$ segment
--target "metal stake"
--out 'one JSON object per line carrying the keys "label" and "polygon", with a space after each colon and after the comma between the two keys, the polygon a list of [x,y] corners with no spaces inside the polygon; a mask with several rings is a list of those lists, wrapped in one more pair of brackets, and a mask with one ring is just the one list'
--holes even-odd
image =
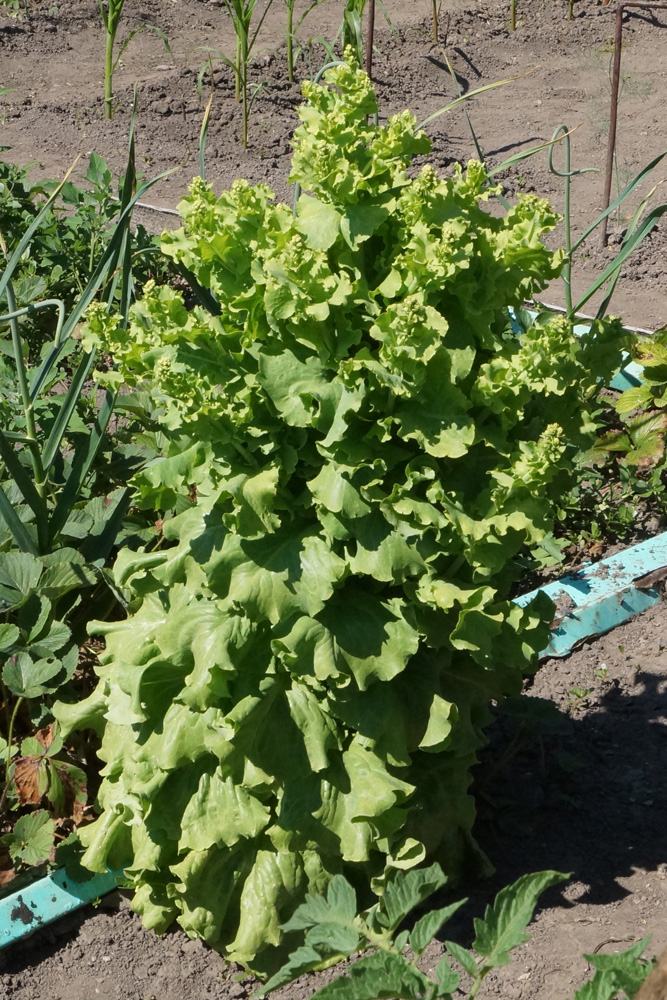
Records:
{"label": "metal stake", "polygon": [[368,77],[372,80],[372,66],[373,50],[374,32],[375,10],[375,0],[368,0],[368,24],[365,66]]}
{"label": "metal stake", "polygon": [[[620,81],[620,72],[622,49],[623,15],[626,8],[634,8],[667,10],[667,3],[649,2],[642,0],[624,0],[616,7],[616,27],[615,34],[611,100],[609,133],[605,177],[604,197],[603,211],[609,207],[610,201],[616,141],[618,104]],[[604,217],[601,226],[601,247],[607,247],[607,232],[608,216]]]}

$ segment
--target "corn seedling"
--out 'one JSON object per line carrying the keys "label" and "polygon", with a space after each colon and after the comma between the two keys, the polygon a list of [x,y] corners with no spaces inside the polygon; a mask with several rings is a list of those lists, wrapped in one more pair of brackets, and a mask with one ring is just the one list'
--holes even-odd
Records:
{"label": "corn seedling", "polygon": [[171,55],[171,50],[166,36],[160,28],[154,25],[143,24],[131,32],[122,44],[114,58],[116,38],[120,20],[124,6],[125,0],[98,0],[98,7],[105,31],[105,63],[104,96],[105,118],[112,119],[114,110],[113,99],[113,75],[125,50],[136,34],[143,30],[151,30],[163,41],[167,50]]}
{"label": "corn seedling", "polygon": [[441,3],[438,3],[438,0],[432,0],[432,41],[437,44],[439,41],[439,19]]}
{"label": "corn seedling", "polygon": [[248,123],[250,111],[261,85],[257,85],[251,95],[248,79],[248,69],[250,57],[262,26],[272,2],[268,1],[256,27],[252,31],[252,19],[257,0],[224,0],[235,34],[235,57],[233,61],[220,53],[222,59],[235,73],[235,93],[242,106],[242,145],[245,150],[248,144]]}
{"label": "corn seedling", "polygon": [[[6,299],[7,312],[0,317],[0,324],[8,324],[11,332],[11,348],[21,412],[19,430],[0,429],[0,457],[14,487],[18,489],[27,508],[23,517],[19,517],[4,488],[0,484],[0,512],[19,550],[39,557],[52,551],[93,461],[113,408],[113,400],[108,397],[102,407],[83,453],[73,460],[68,480],[61,487],[55,467],[59,463],[61,447],[83,386],[90,374],[95,358],[93,353],[84,354],[71,379],[68,391],[59,400],[54,419],[42,430],[36,415],[36,402],[51,380],[59,361],[75,343],[73,335],[87,308],[101,294],[108,308],[120,304],[121,315],[126,315],[132,294],[130,221],[134,204],[155,181],[145,183],[135,194],[134,140],[132,127],[129,159],[123,186],[116,228],[88,283],[67,317],[64,302],[50,298],[20,307],[16,301],[12,278],[24,252],[64,186],[70,173],[54,191],[9,257],[0,279],[0,300]],[[24,315],[41,309],[57,309],[58,318],[54,340],[36,370],[28,371],[18,320]]]}
{"label": "corn seedling", "polygon": [[344,51],[350,46],[354,52],[358,63],[361,67],[364,62],[364,52],[362,23],[363,15],[367,0],[348,0],[344,12],[341,28],[342,46]]}

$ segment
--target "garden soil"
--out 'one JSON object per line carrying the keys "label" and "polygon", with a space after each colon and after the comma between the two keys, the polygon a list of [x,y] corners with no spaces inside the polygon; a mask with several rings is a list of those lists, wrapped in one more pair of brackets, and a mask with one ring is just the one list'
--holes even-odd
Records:
{"label": "garden soil", "polygon": [[[663,604],[563,659],[545,662],[526,690],[536,710],[524,717],[506,712],[491,730],[491,744],[477,770],[478,838],[497,870],[488,880],[464,887],[471,900],[447,935],[470,944],[469,924],[501,886],[529,871],[551,868],[573,874],[563,889],[551,889],[514,964],[491,977],[480,996],[517,1000],[565,1000],[592,970],[581,953],[624,949],[644,935],[654,935],[648,953],[659,953],[667,943],[667,618]],[[220,0],[132,0],[125,9],[119,37],[144,24],[157,24],[169,38],[171,53],[150,30],[132,38],[116,74],[117,115],[110,123],[102,118],[103,33],[95,0],[28,0],[28,17],[10,18],[0,10],[0,90],[0,144],[14,163],[34,163],[32,177],[61,177],[78,153],[96,150],[117,174],[124,168],[133,85],[137,84],[137,164],[146,178],[177,167],[146,196],[153,205],[173,210],[198,166],[200,126],[210,87],[208,74],[198,96],[197,73],[211,55],[215,87],[206,154],[207,177],[219,192],[238,176],[269,183],[280,199],[289,199],[290,137],[298,121],[299,86],[287,83],[282,0],[270,8],[256,47],[252,79],[263,84],[253,105],[247,151],[240,146],[240,113],[233,101],[233,80],[219,53],[232,54],[233,36]],[[439,42],[433,42],[427,0],[384,0],[392,30],[378,11],[374,72],[383,116],[410,107],[420,120],[458,96],[446,64],[449,59],[462,92],[505,78],[521,77],[473,100],[468,109],[477,139],[490,165],[550,138],[557,124],[577,129],[572,138],[572,166],[604,168],[609,115],[609,68],[614,26],[614,9],[590,0],[575,0],[572,22],[563,0],[518,0],[518,29],[510,33],[506,5],[495,0],[446,0],[441,4]],[[143,929],[122,893],[117,893],[0,953],[0,1000],[239,1000],[251,994],[257,985],[179,930],[159,938]],[[667,11],[634,11],[625,22],[616,177],[620,185],[667,147]],[[625,268],[612,308],[632,325],[654,329],[667,324],[667,225],[661,223]],[[434,146],[430,161],[444,173],[476,153],[466,118],[459,109],[441,116],[428,127]],[[323,59],[318,37],[334,38],[341,18],[341,0],[328,0],[300,26],[299,76],[316,71]],[[562,180],[550,173],[544,152],[501,175],[508,196],[533,190],[562,208]],[[610,261],[631,215],[625,207],[610,225],[611,249],[601,247],[595,236],[575,254],[574,288],[579,295]],[[573,228],[581,234],[602,208],[602,174],[588,173],[573,178]],[[278,1000],[308,998],[329,971],[284,990]],[[142,209],[141,221],[153,231],[178,224],[171,214]],[[557,285],[545,292],[544,301],[563,302],[562,289]],[[442,946],[434,946],[425,956],[426,968],[435,965]],[[550,715],[537,699],[553,699],[559,711]],[[667,178],[667,167],[660,164],[650,186]],[[553,236],[554,247],[564,239],[561,228]]]}

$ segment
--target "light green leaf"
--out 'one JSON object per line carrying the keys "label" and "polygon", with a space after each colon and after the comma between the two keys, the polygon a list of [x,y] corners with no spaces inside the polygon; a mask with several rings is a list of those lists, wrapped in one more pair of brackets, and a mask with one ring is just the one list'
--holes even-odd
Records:
{"label": "light green leaf", "polygon": [[228,909],[249,871],[253,860],[252,847],[243,843],[230,850],[214,847],[202,852],[190,851],[182,862],[171,867],[175,880],[173,888],[177,906],[181,911],[177,921],[190,937],[201,937],[204,941],[215,943],[219,938]]}
{"label": "light green leaf", "polygon": [[340,228],[344,238],[351,248],[355,250],[364,242],[369,239],[389,216],[389,211],[386,206],[369,203],[348,205],[341,222]]}
{"label": "light green leaf", "polygon": [[354,574],[372,577],[378,581],[399,584],[412,577],[417,577],[426,570],[427,564],[418,551],[416,540],[410,541],[399,531],[393,530],[384,518],[376,515],[355,526],[356,550],[350,558],[350,568]]}
{"label": "light green leaf", "polygon": [[296,612],[316,614],[332,594],[334,585],[345,573],[345,564],[313,530],[297,524],[256,540],[229,535],[224,541],[219,555],[215,554],[205,568],[209,572],[210,586],[219,593],[245,609],[248,615],[267,619],[273,623],[283,620]]}
{"label": "light green leaf", "polygon": [[233,847],[241,838],[251,838],[257,836],[270,820],[270,811],[256,798],[229,776],[224,777],[217,772],[202,774],[197,791],[190,800],[183,814],[181,825],[183,832],[179,844],[179,850],[204,851],[213,846]]}
{"label": "light green leaf", "polygon": [[632,387],[624,391],[615,402],[615,407],[618,413],[623,414],[629,413],[636,409],[642,408],[651,405],[652,397],[651,389],[645,385]]}
{"label": "light green leaf", "polygon": [[283,419],[288,425],[296,427],[306,427],[312,424],[316,416],[315,400],[327,387],[324,367],[318,358],[311,355],[302,360],[291,350],[284,350],[278,354],[263,353],[259,358],[259,369],[258,380]]}
{"label": "light green leaf", "polygon": [[354,518],[361,517],[370,512],[371,508],[350,481],[350,476],[356,471],[330,462],[323,465],[318,475],[309,482],[308,486],[317,503],[326,510],[336,513],[341,513],[346,517]]}
{"label": "light green leaf", "polygon": [[227,950],[232,960],[244,962],[252,958],[268,944],[278,945],[281,937],[280,926],[280,911],[283,907],[290,908],[290,902],[302,894],[304,883],[304,871],[298,854],[259,850],[256,855],[255,862],[244,883],[240,901],[240,917],[237,934]]}
{"label": "light green leaf", "polygon": [[401,603],[397,598],[386,603],[363,591],[350,586],[333,596],[315,620],[303,617],[297,620],[291,632],[275,644],[278,648],[283,647],[289,652],[286,661],[293,673],[312,674],[320,680],[346,678],[351,673],[361,691],[377,680],[388,680],[402,672],[418,646],[418,634],[403,616]]}
{"label": "light green leaf", "polygon": [[315,250],[326,251],[334,244],[340,232],[341,215],[333,206],[306,195],[300,195],[297,205],[296,229],[306,237],[306,245]]}
{"label": "light green leaf", "polygon": [[334,719],[325,711],[318,696],[305,685],[294,682],[286,692],[286,696],[292,718],[302,734],[305,748],[311,768],[315,772],[325,770],[329,763],[329,752],[339,748],[338,730]]}
{"label": "light green leaf", "polygon": [[240,534],[247,536],[257,535],[265,531],[272,532],[280,526],[280,518],[274,513],[274,509],[280,473],[278,467],[273,467],[251,476],[241,476],[230,488],[239,512],[238,529]]}
{"label": "light green leaf", "polygon": [[[364,690],[376,680],[388,680],[400,673],[418,647],[419,635],[405,618],[403,602],[398,597],[384,602],[366,591],[349,586],[342,591],[337,592],[316,618],[328,633],[330,660],[325,674],[337,673],[341,662],[345,664],[354,677],[359,689]],[[322,635],[319,645],[322,652],[322,641],[328,642]]]}

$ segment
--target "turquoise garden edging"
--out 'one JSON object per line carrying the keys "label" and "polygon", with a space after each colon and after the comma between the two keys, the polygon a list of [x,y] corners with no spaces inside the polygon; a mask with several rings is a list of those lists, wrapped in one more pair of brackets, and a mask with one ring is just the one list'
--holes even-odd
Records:
{"label": "turquoise garden edging", "polygon": [[108,893],[116,887],[116,875],[112,873],[96,874],[84,883],[78,883],[67,876],[65,869],[59,869],[0,900],[0,947],[14,943],[44,926]]}

